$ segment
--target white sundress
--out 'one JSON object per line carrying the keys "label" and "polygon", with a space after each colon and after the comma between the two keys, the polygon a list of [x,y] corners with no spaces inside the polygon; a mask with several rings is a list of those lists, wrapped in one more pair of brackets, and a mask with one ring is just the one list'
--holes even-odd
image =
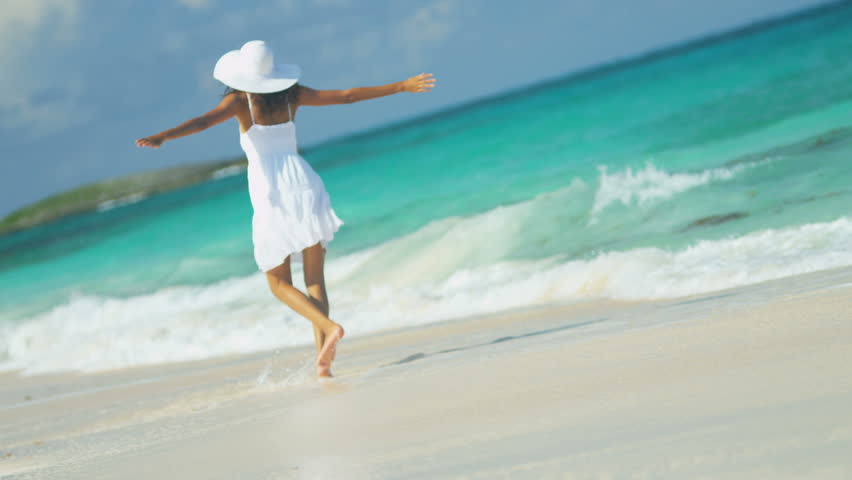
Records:
{"label": "white sundress", "polygon": [[253,208],[252,233],[255,260],[260,270],[266,271],[281,265],[289,254],[293,262],[302,262],[302,250],[319,242],[325,247],[343,223],[336,215],[330,204],[330,198],[320,177],[297,151],[296,130],[289,104],[290,122],[271,125],[260,125],[255,122],[250,96],[246,93],[252,124],[247,131],[240,134],[240,144],[248,159],[247,173],[250,197]]}

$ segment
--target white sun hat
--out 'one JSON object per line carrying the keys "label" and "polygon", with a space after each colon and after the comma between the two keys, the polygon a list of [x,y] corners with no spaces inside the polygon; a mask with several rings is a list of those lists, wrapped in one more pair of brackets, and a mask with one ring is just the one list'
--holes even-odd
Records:
{"label": "white sun hat", "polygon": [[274,54],[264,41],[254,40],[246,43],[238,50],[234,50],[226,53],[216,63],[213,74],[215,78],[231,88],[251,93],[270,93],[280,91],[288,88],[297,82],[301,73],[301,69],[298,65],[290,64],[275,64],[274,59]]}

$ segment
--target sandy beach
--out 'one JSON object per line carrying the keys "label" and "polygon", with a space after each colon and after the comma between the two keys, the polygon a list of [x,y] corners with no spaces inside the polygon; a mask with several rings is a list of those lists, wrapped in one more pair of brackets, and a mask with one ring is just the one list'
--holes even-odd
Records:
{"label": "sandy beach", "polygon": [[0,472],[7,478],[218,478],[775,478],[850,478],[852,474],[852,304],[852,268],[841,268],[699,296],[656,302],[590,302],[513,311],[346,339],[341,344],[332,380],[317,381],[312,375],[312,351],[307,347],[203,361],[98,373],[20,377],[9,373],[0,377]]}

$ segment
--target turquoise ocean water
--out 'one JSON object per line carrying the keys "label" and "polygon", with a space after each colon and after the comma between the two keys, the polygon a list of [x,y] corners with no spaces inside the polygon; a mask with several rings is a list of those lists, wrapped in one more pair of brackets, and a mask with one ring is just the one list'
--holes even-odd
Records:
{"label": "turquoise ocean water", "polygon": [[[354,334],[521,306],[597,298],[654,299],[700,293],[852,263],[852,48],[852,6],[846,5],[676,51],[544,84],[309,150],[305,156],[323,178],[344,225],[330,246],[326,272],[333,317]],[[202,184],[0,237],[0,368],[26,371],[89,370],[198,358],[313,342],[309,324],[272,298],[252,259],[251,212],[244,171],[223,173]]]}

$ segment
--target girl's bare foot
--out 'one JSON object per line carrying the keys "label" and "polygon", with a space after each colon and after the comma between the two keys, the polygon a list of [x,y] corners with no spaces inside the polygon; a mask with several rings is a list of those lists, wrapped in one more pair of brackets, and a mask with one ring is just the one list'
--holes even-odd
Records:
{"label": "girl's bare foot", "polygon": [[317,362],[317,371],[319,376],[331,376],[330,371],[330,367],[335,355],[336,346],[340,339],[343,338],[345,332],[341,326],[337,325],[332,331],[325,336],[323,346],[318,355]]}

